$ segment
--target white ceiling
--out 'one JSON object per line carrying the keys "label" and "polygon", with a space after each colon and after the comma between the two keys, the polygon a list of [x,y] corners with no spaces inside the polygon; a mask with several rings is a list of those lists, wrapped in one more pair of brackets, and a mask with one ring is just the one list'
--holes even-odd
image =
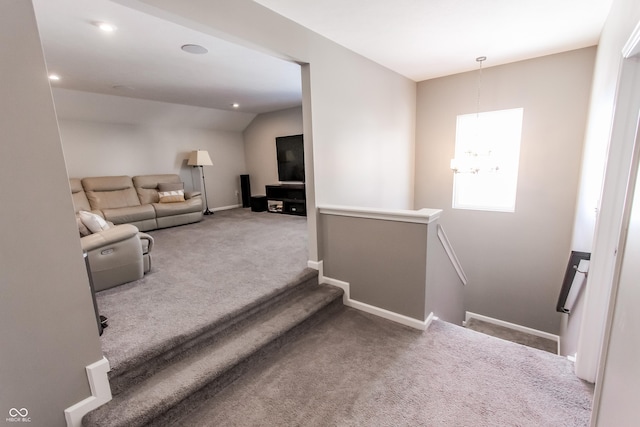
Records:
{"label": "white ceiling", "polygon": [[[239,111],[256,114],[301,105],[300,66],[204,34],[107,0],[33,0],[49,71],[61,75],[61,81],[52,83],[54,87],[233,111],[232,102],[240,103]],[[492,66],[593,45],[597,42],[612,0],[271,0],[254,0],[259,3],[364,56],[416,81],[477,69],[476,56],[488,56],[484,66]],[[195,55],[183,52],[179,47],[188,43],[200,44],[210,50],[207,55]],[[103,33],[92,23],[96,21],[108,21],[119,27],[114,33]]]}
{"label": "white ceiling", "polygon": [[[241,106],[236,110],[247,113],[263,113],[301,105],[301,78],[299,65],[269,56],[158,18],[107,0],[33,0],[48,71],[61,75],[61,81],[51,83],[54,88],[70,89],[226,110],[235,110],[231,105],[236,102]],[[202,55],[189,54],[181,50],[183,44],[198,44],[208,49],[209,53]],[[103,33],[93,23],[97,21],[107,21],[118,27],[114,33]]]}
{"label": "white ceiling", "polygon": [[368,58],[416,81],[464,72],[477,68],[476,57],[487,56],[484,66],[493,66],[565,51],[596,45],[613,0],[321,0],[253,0],[284,16]]}

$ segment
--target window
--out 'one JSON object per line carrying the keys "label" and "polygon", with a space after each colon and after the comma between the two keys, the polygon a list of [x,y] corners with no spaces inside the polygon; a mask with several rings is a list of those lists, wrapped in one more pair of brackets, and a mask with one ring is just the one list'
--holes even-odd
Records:
{"label": "window", "polygon": [[514,212],[515,206],[523,112],[523,108],[462,115],[457,116],[455,156],[451,166],[454,171],[453,208],[462,209]]}

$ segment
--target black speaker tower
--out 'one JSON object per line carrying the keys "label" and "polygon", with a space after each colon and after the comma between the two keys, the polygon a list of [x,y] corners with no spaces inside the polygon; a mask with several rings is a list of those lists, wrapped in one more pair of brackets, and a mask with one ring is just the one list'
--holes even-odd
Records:
{"label": "black speaker tower", "polygon": [[243,208],[251,207],[251,197],[250,182],[250,178],[248,174],[240,175],[241,188],[242,194],[242,204]]}

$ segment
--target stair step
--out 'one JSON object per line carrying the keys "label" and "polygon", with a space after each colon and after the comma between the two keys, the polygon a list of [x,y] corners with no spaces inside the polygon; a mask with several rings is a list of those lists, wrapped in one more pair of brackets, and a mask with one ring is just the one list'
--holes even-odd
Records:
{"label": "stair step", "polygon": [[273,306],[281,303],[297,293],[303,288],[318,285],[318,271],[306,268],[298,276],[281,288],[252,302],[241,309],[231,313],[207,326],[204,330],[185,334],[175,340],[176,342],[169,348],[160,347],[147,350],[146,354],[121,362],[117,368],[113,368],[109,375],[112,394],[116,396],[123,391],[153,375],[167,365],[202,346],[208,346],[212,340],[241,326],[243,322],[260,313],[268,310]]}
{"label": "stair step", "polygon": [[280,341],[315,314],[329,307],[331,303],[338,301],[343,293],[341,289],[325,285],[300,287],[275,304],[271,304],[269,309],[260,311],[235,326],[232,331],[214,339],[210,345],[199,346],[139,383],[123,391],[107,404],[88,414],[83,421],[83,425],[92,426],[141,426],[147,424],[168,411],[177,404],[204,388],[211,388],[213,383],[219,380],[224,384],[233,380],[233,368],[242,364],[271,344]]}

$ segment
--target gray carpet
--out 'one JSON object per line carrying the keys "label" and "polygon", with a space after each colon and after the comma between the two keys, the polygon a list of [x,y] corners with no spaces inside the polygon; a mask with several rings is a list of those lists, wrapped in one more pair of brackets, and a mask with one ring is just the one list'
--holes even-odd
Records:
{"label": "gray carpet", "polygon": [[542,350],[547,351],[554,354],[558,354],[558,346],[557,342],[545,338],[497,325],[473,318],[466,322],[466,327],[475,331],[513,342]]}
{"label": "gray carpet", "polygon": [[257,213],[244,208],[218,212],[198,223],[148,232],[155,238],[152,271],[139,280],[98,293],[97,300],[101,314],[108,317],[109,324],[101,338],[103,351],[115,373],[135,364],[205,330],[209,325],[243,310],[247,306],[278,292],[303,274],[308,260],[306,218],[265,212]]}
{"label": "gray carpet", "polygon": [[588,426],[593,388],[575,377],[570,362],[561,357],[485,335],[441,321],[435,321],[426,332],[421,332],[345,307],[308,333],[284,346],[240,379],[205,403],[186,409],[177,425],[204,426],[488,426]]}

